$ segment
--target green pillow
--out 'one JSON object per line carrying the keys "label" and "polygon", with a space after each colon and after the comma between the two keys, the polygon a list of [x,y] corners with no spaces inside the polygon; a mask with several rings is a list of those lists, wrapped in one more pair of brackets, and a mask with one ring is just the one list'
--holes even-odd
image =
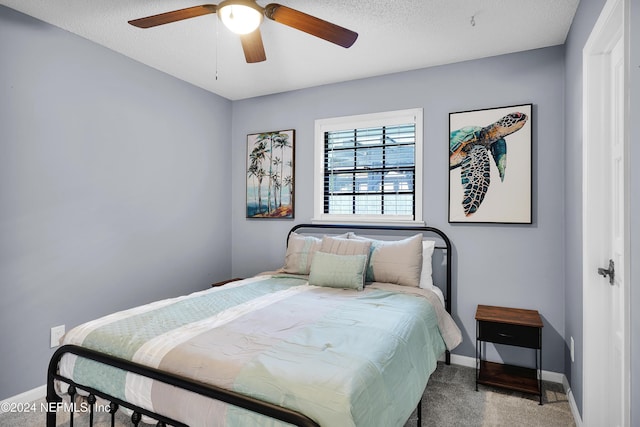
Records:
{"label": "green pillow", "polygon": [[364,280],[367,262],[367,255],[339,255],[317,251],[314,256],[310,267],[309,282],[310,285],[338,288],[362,290],[364,286]]}

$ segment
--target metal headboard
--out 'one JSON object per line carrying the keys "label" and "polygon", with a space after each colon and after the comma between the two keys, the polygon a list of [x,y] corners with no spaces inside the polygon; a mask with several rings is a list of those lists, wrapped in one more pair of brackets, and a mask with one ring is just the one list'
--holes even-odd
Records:
{"label": "metal headboard", "polygon": [[452,247],[451,242],[447,235],[441,230],[430,226],[396,226],[374,225],[331,224],[298,224],[293,226],[287,235],[287,244],[289,239],[290,234],[299,230],[321,230],[326,229],[350,231],[386,232],[388,231],[404,233],[431,233],[437,235],[445,245],[436,245],[436,249],[445,251],[446,263],[445,306],[448,313],[452,314],[452,279],[451,275],[452,261]]}

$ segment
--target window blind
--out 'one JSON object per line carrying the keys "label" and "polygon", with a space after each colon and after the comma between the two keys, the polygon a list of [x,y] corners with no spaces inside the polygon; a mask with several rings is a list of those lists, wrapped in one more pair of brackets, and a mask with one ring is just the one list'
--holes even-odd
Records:
{"label": "window blind", "polygon": [[328,131],[324,133],[324,213],[342,215],[392,215],[415,216],[416,136],[416,128],[415,123],[382,126]]}

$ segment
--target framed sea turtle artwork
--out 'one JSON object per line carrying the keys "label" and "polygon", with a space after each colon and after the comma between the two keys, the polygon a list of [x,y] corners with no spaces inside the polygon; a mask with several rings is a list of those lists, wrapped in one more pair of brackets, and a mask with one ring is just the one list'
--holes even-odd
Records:
{"label": "framed sea turtle artwork", "polygon": [[449,113],[449,223],[495,223],[532,224],[532,103],[513,106]]}
{"label": "framed sea turtle artwork", "polygon": [[295,129],[256,133],[247,135],[246,182],[246,218],[281,219],[294,219],[294,195]]}

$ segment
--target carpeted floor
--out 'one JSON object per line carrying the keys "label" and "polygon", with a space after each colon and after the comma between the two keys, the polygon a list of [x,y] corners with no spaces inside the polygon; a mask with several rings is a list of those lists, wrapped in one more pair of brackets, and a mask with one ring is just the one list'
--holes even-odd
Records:
{"label": "carpeted floor", "polygon": [[[429,380],[422,403],[423,427],[496,427],[500,426],[539,427],[561,427],[576,426],[567,397],[561,384],[543,382],[543,405],[539,406],[539,397],[480,385],[479,391],[475,392],[475,368],[440,364]],[[404,427],[413,427],[417,425],[417,417],[414,413]]]}
{"label": "carpeted floor", "polygon": [[[423,423],[421,427],[496,427],[500,426],[545,427],[559,427],[576,426],[574,421],[567,398],[560,384],[552,383],[544,383],[544,406],[538,405],[538,397],[481,386],[478,392],[475,391],[475,369],[467,367],[439,364],[437,369],[430,378],[422,403]],[[19,413],[8,413],[0,414],[0,427],[45,427],[45,413],[40,410],[47,407],[43,400],[34,402],[35,411]],[[109,413],[98,412],[94,423],[96,427],[110,426]],[[127,417],[119,411],[115,427],[122,427],[132,425]],[[404,427],[415,427],[418,420],[415,412]],[[88,425],[85,413],[79,415],[86,419],[75,419],[75,425]],[[65,420],[59,420],[58,425],[69,425]]]}

